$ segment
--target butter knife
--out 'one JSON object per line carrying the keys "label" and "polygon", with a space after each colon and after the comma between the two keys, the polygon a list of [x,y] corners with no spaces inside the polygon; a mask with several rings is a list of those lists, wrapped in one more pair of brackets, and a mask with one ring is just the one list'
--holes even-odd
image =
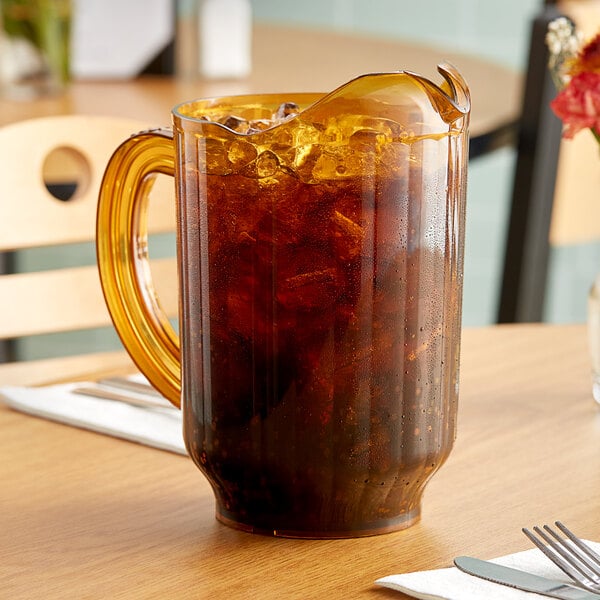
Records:
{"label": "butter knife", "polygon": [[471,557],[462,556],[454,559],[454,563],[461,571],[492,582],[562,600],[600,600],[600,594],[585,590],[579,587],[529,573]]}

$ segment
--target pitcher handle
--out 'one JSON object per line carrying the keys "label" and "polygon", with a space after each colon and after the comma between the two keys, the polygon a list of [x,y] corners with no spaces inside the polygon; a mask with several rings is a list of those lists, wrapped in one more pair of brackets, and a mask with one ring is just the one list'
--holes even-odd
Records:
{"label": "pitcher handle", "polygon": [[172,130],[160,129],[136,134],[121,144],[113,154],[107,165],[100,189],[97,216],[97,257],[101,283],[106,303],[118,334],[134,362],[155,388],[176,406],[180,407],[181,387],[179,339],[158,301],[152,281],[147,249],[147,220],[148,194],[158,173],[175,177],[175,155]]}

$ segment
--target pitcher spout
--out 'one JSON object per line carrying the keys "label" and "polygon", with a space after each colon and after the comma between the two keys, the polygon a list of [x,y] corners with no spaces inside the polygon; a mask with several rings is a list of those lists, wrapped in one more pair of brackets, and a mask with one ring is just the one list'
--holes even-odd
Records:
{"label": "pitcher spout", "polygon": [[438,139],[442,136],[467,134],[471,104],[468,86],[456,68],[449,64],[443,63],[437,67],[444,80],[439,85],[418,74],[403,70],[392,72],[366,74],[353,79],[305,108],[297,117],[302,121],[324,128],[335,130],[343,137],[351,120],[348,115],[363,116],[351,128],[350,135],[355,131],[354,127],[364,128],[369,117],[375,117],[381,122],[386,121],[394,130],[402,132],[397,139],[408,143],[427,138]]}
{"label": "pitcher spout", "polygon": [[450,124],[469,115],[471,107],[470,91],[463,77],[453,65],[449,63],[441,63],[438,67],[438,71],[445,80],[439,87],[428,79],[410,71],[406,73],[412,77],[421,84],[442,118],[446,123]]}

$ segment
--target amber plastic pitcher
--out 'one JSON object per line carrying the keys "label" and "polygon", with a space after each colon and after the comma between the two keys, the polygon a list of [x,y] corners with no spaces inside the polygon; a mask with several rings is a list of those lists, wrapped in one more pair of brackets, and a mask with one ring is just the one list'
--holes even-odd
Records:
{"label": "amber plastic pitcher", "polygon": [[[275,535],[315,538],[364,536],[409,527],[419,516],[423,486],[448,456],[454,440],[458,388],[469,97],[467,86],[453,67],[443,65],[441,86],[408,71],[361,76],[327,95],[264,95],[220,98],[183,103],[173,110],[173,131],[143,132],[124,142],[110,159],[100,193],[97,232],[99,268],[106,300],[119,335],[132,358],[154,386],[182,410],[187,451],[214,488],[217,519],[238,529]],[[174,175],[177,196],[179,293],[180,298],[179,337],[175,334],[156,299],[145,252],[147,191],[157,173]]]}

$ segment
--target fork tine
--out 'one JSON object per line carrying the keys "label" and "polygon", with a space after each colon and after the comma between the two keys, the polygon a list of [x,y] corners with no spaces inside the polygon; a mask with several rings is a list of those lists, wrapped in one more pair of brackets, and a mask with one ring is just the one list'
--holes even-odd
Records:
{"label": "fork tine", "polygon": [[[574,534],[563,524],[559,520],[554,523],[559,530],[570,540],[571,544],[575,545],[578,550],[570,546],[573,553],[577,555],[578,559],[582,562],[600,578],[600,556],[579,538]],[[562,541],[566,543],[566,539]]]}
{"label": "fork tine", "polygon": [[596,593],[600,594],[600,557],[560,522],[556,520],[555,525],[566,537],[562,537],[547,525],[543,525],[543,530],[536,526],[532,527],[535,534],[524,528],[523,532],[552,562],[582,587]]}
{"label": "fork tine", "polygon": [[[574,569],[567,561],[562,558],[560,554],[544,543],[527,528],[523,528],[522,532],[555,564],[565,573],[570,577],[576,581],[580,580],[581,576],[580,572]],[[537,527],[534,527],[534,531],[540,535],[545,539],[548,537]]]}
{"label": "fork tine", "polygon": [[571,565],[571,567],[580,573],[588,579],[595,580],[597,576],[594,570],[589,568],[584,560],[581,559],[576,550],[569,546],[567,542],[546,525],[543,526],[545,530],[554,537],[554,540],[548,536],[538,527],[534,527],[534,531],[540,536],[562,557]]}

